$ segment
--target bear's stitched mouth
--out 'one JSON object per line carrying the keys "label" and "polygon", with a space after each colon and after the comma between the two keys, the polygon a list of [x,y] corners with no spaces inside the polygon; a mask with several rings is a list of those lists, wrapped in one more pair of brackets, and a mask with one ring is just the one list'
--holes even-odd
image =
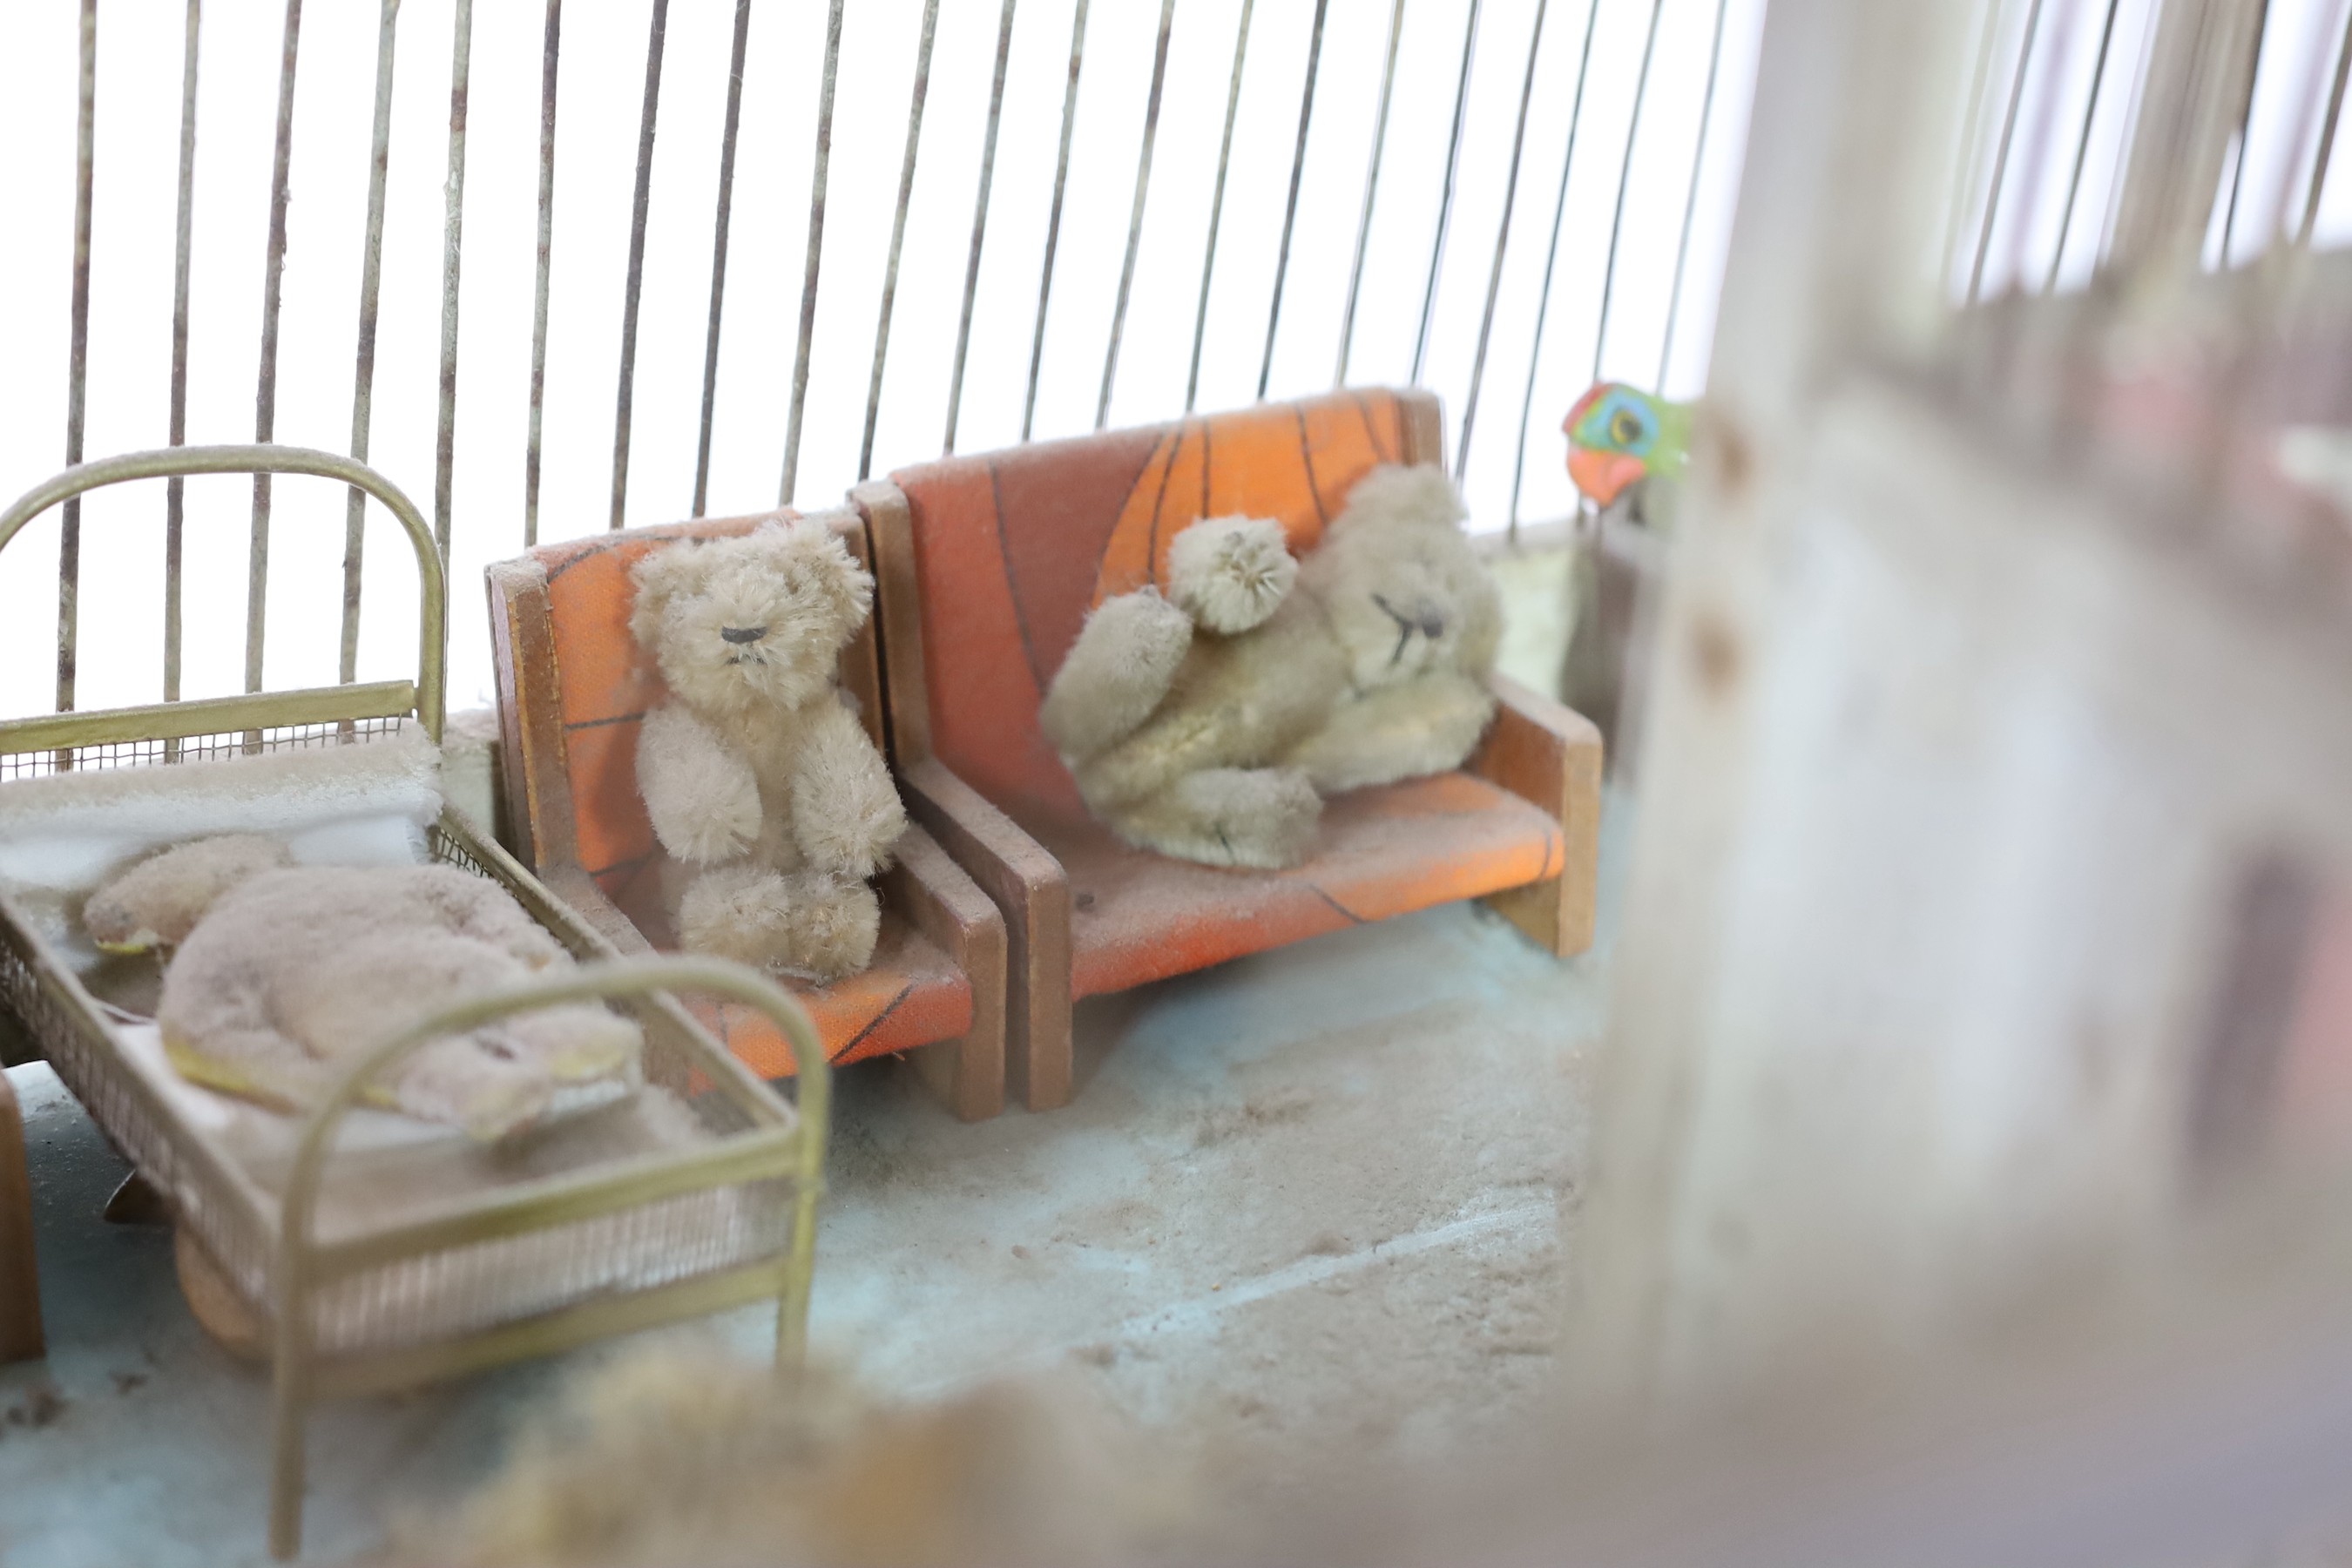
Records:
{"label": "bear's stitched mouth", "polygon": [[1432,611],[1424,610],[1417,616],[1408,616],[1399,611],[1381,594],[1374,593],[1370,597],[1400,628],[1398,640],[1389,663],[1391,668],[1400,662],[1413,635],[1417,632],[1433,642],[1444,634],[1445,624],[1443,616]]}

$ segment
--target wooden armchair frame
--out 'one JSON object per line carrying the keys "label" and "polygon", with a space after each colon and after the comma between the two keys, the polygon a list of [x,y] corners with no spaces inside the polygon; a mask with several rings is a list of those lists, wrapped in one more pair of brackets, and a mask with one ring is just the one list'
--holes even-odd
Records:
{"label": "wooden armchair frame", "polygon": [[[585,565],[603,577],[593,615],[625,621],[626,569],[639,555],[671,540],[730,536],[795,513],[782,511],[619,532],[540,550],[488,567],[488,583],[499,700],[505,800],[521,858],[626,955],[653,952],[664,936],[643,895],[660,855],[635,790],[634,752],[636,721],[658,683],[610,625],[598,640],[564,637],[551,580]],[[1003,1108],[1006,931],[996,906],[920,825],[901,840],[894,864],[879,880],[885,931],[874,969],[828,986],[788,986],[811,1013],[834,1065],[908,1051],[925,1080],[962,1120],[984,1120]],[[703,1020],[756,1070],[772,1078],[796,1069],[787,1044],[749,1011],[724,1007]],[[878,746],[885,741],[876,631],[871,618],[842,653],[840,676]],[[869,566],[866,531],[854,512],[815,512]],[[620,710],[574,713],[586,685],[588,700]],[[584,667],[565,681],[565,653]]]}
{"label": "wooden armchair frame", "polygon": [[[1169,927],[1143,977],[1174,974],[1344,926],[1466,897],[1480,896],[1550,953],[1573,955],[1592,941],[1602,760],[1601,734],[1587,718],[1498,676],[1496,718],[1462,773],[1344,796],[1326,812],[1327,836],[1358,846],[1387,832],[1390,844],[1377,874],[1340,897],[1316,876],[1320,857],[1295,874],[1212,870],[1129,849],[1071,826],[1076,791],[1015,708],[966,720],[938,705],[942,676],[968,700],[972,662],[985,663],[1013,626],[1040,692],[1084,616],[1087,576],[1095,599],[1154,578],[1171,536],[1197,517],[1239,510],[1284,515],[1297,544],[1344,503],[1345,490],[1375,462],[1438,463],[1443,447],[1439,404],[1424,392],[1353,393],[911,468],[853,490],[877,560],[884,690],[891,752],[912,815],[1004,911],[1007,934],[1008,1085],[1034,1110],[1065,1104],[1072,1093],[1071,1013],[1076,998],[1127,985],[1077,925],[1096,898],[1072,882],[1080,856],[1090,877],[1174,902],[1226,900],[1247,909],[1223,922]],[[1393,841],[1423,831],[1431,850],[1418,860]],[[1029,702],[1026,692],[984,698],[983,706]],[[953,747],[937,743],[943,724],[959,730]],[[1464,837],[1465,820],[1492,830]]]}

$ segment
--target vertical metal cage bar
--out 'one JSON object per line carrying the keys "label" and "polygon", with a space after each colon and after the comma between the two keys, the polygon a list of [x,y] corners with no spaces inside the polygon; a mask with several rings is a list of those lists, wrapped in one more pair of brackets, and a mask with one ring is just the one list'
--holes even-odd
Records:
{"label": "vertical metal cage bar", "polygon": [[1973,303],[1979,298],[1983,275],[2005,184],[2025,79],[2032,61],[2043,1],[2032,0],[2025,23],[2023,37],[2007,100],[1991,177],[1979,229],[1965,296],[1966,302]]}
{"label": "vertical metal cage bar", "polygon": [[2091,88],[2070,170],[2059,233],[2042,289],[2044,295],[2054,291],[2074,221],[2089,147],[2105,84],[2120,0],[2108,0],[2095,58]]}
{"label": "vertical metal cage bar", "polygon": [[2352,7],[2347,7],[2312,174],[2294,240],[2300,245],[2309,242],[2328,174],[2347,88],[2347,75],[2352,75]]}
{"label": "vertical metal cage bar", "polygon": [[891,237],[879,309],[858,468],[858,479],[862,482],[869,477],[903,241],[919,152],[935,36],[939,0],[926,0],[921,27]]}
{"label": "vertical metal cage bar", "polygon": [[[351,455],[359,463],[368,462],[371,444],[373,384],[378,330],[382,246],[387,184],[391,107],[394,82],[398,0],[383,0],[380,9],[370,171],[363,244],[352,412]],[[353,486],[347,496],[339,676],[343,682],[354,681],[362,599],[365,491]]]}
{"label": "vertical metal cage bar", "polygon": [[[88,332],[93,194],[97,28],[97,0],[82,0],[79,40],[79,91],[75,217],[66,443],[68,467],[80,463],[83,454],[87,382]],[[76,499],[65,503],[61,523],[57,626],[56,705],[58,711],[72,710],[76,700],[80,538],[80,508]],[[59,769],[70,764],[70,752],[59,752]]]}
{"label": "vertical metal cage bar", "polygon": [[1613,306],[1613,289],[1631,174],[1653,65],[1663,0],[1652,0],[1651,14],[1629,119],[1626,141],[1621,163],[1594,340],[1591,381],[1599,381]]}
{"label": "vertical metal cage bar", "polygon": [[609,530],[623,528],[632,430],[635,363],[646,232],[666,29],[667,0],[654,0],[651,14],[634,193],[630,249],[625,280],[613,458]]}
{"label": "vertical metal cage bar", "polygon": [[791,505],[796,489],[798,458],[803,424],[805,394],[820,284],[823,240],[844,0],[832,0],[829,10],[813,168],[811,206],[800,308],[800,318],[778,505]]}
{"label": "vertical metal cage bar", "polygon": [[1695,144],[1668,300],[1668,312],[1661,343],[1659,364],[1653,391],[1664,397],[1679,321],[1689,247],[1712,123],[1728,0],[1717,0],[1708,68],[1703,92],[1701,114]]}
{"label": "vertical metal cage bar", "polygon": [[1033,349],[1025,393],[1021,439],[1030,440],[1063,210],[1073,126],[1080,79],[1089,0],[1078,0],[1075,9],[1056,168],[1045,253],[1041,268],[1038,303],[1033,331]]}
{"label": "vertical metal cage bar", "polygon": [[536,546],[541,481],[542,424],[551,250],[558,77],[562,0],[547,0],[544,26],[536,268],[525,471],[524,548]]}
{"label": "vertical metal cage bar", "polygon": [[1174,0],[1162,0],[1156,46],[1154,68],[1150,90],[1123,263],[1101,379],[1095,428],[1105,428],[1139,243],[1140,228],[1146,209],[1158,120],[1162,100],[1171,29]]}
{"label": "vertical metal cage bar", "polygon": [[1394,0],[1391,16],[1385,61],[1349,279],[1334,374],[1334,387],[1345,384],[1369,236],[1384,151],[1385,138],[1392,94],[1405,0]]}
{"label": "vertical metal cage bar", "polygon": [[[169,446],[184,445],[193,220],[193,185],[200,56],[201,0],[186,0],[174,254],[174,281],[169,418]],[[182,671],[184,505],[184,479],[175,477],[167,482],[164,596],[163,697],[166,701],[179,700]],[[176,760],[177,743],[167,744],[167,753]]]}
{"label": "vertical metal cage bar", "polygon": [[1261,402],[1265,397],[1283,300],[1299,192],[1323,41],[1328,0],[1317,0],[1285,214],[1256,395]]}
{"label": "vertical metal cage bar", "polygon": [[[993,76],[966,269],[942,448],[947,454],[954,452],[977,282],[982,260],[1010,47],[1017,0],[1004,0],[997,33]],[[1065,168],[1069,137],[1066,104],[1063,135]],[[1077,26],[1083,30],[1085,0],[1079,0]],[[1046,264],[1050,269],[1052,248],[1049,241]],[[1059,193],[1057,185],[1055,211],[1058,215]],[[1073,88],[1076,80],[1074,52]]]}
{"label": "vertical metal cage bar", "polygon": [[706,348],[691,516],[706,515],[717,374],[723,313],[723,296],[731,221],[731,202],[751,0],[737,0],[731,45],[717,193]]}
{"label": "vertical metal cage bar", "polygon": [[2257,8],[2253,45],[2249,59],[2235,153],[2223,218],[2220,260],[2221,268],[2228,268],[2242,191],[2252,124],[2252,110],[2271,9],[2269,0],[2263,0]]}
{"label": "vertical metal cage bar", "polygon": [[1517,540],[1533,395],[1558,256],[1567,193],[1571,177],[1597,19],[1599,0],[1589,0],[1567,137],[1532,335],[1519,424],[1507,532],[1513,542]]}
{"label": "vertical metal cage bar", "polygon": [[1424,296],[1417,330],[1409,381],[1417,385],[1422,379],[1449,230],[1462,137],[1467,110],[1467,85],[1473,68],[1481,0],[1470,0],[1468,9],[1436,226],[1425,281]]}
{"label": "vertical metal cage bar", "polygon": [[1955,254],[1978,183],[1977,153],[1986,106],[1986,94],[2003,16],[2010,0],[1979,0],[1972,14],[1981,9],[1982,19],[1976,24],[1977,51],[1966,100],[1967,110],[1961,131],[1957,159],[1948,182],[1950,195],[1937,256],[1948,282],[1957,281]]}
{"label": "vertical metal cage bar", "polygon": [[473,0],[457,0],[453,34],[446,184],[445,191],[445,236],[436,466],[435,527],[445,580],[449,570],[452,537],[454,447],[457,378],[464,195]]}
{"label": "vertical metal cage bar", "polygon": [[[274,440],[279,320],[286,246],[294,95],[296,85],[302,0],[288,0],[282,38],[257,391],[256,442],[267,445]],[[255,475],[249,545],[245,682],[247,692],[262,689],[269,528],[272,497],[270,475]]]}
{"label": "vertical metal cage bar", "polygon": [[1454,468],[1457,481],[1465,474],[1482,388],[1499,286],[1507,251],[1527,124],[1549,0],[1538,0],[1532,27],[1521,96],[1517,110],[1503,205],[1494,247],[1472,371],[1463,412]]}
{"label": "vertical metal cage bar", "polygon": [[1195,408],[1205,325],[1239,98],[1243,83],[1255,0],[1243,0],[1234,54],[1234,61],[1205,247],[1191,356],[1184,411],[1190,415]]}

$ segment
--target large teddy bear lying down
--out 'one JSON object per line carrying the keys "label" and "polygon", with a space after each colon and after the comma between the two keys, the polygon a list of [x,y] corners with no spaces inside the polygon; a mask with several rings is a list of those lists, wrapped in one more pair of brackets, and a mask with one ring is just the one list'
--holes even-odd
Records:
{"label": "large teddy bear lying down", "polygon": [[1171,542],[1167,597],[1150,586],[1105,601],[1090,617],[1051,685],[1039,717],[1094,814],[1131,844],[1206,864],[1282,868],[1307,858],[1326,795],[1456,769],[1476,746],[1495,707],[1488,687],[1501,633],[1500,595],[1458,526],[1465,511],[1453,485],[1437,468],[1381,467],[1360,480],[1316,549],[1294,560],[1279,522],[1236,517],[1198,521]]}
{"label": "large teddy bear lying down", "polygon": [[[241,834],[194,841],[149,858],[90,896],[81,917],[90,938],[111,951],[169,950],[157,1020],[172,1064],[189,1079],[284,1110],[315,1106],[360,1053],[439,1007],[571,965],[571,956],[495,883],[450,867],[296,868],[280,841]],[[517,1016],[426,1044],[368,1094],[371,1102],[488,1140],[520,1130],[543,1116],[559,1088],[624,1074],[635,1060],[642,1037],[638,1025],[595,1004],[574,1004]]]}

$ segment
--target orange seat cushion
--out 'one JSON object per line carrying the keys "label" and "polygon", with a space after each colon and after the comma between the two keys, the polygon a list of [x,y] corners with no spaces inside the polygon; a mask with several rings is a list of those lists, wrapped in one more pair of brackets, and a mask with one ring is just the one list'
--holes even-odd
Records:
{"label": "orange seat cushion", "polygon": [[1315,855],[1300,868],[1276,872],[1213,868],[1135,849],[1087,817],[1033,817],[1023,824],[1060,860],[1068,874],[1073,903],[1073,998],[1118,991],[1355,925],[1558,876],[1564,865],[1565,841],[1559,823],[1526,801],[1470,774],[1456,773],[1350,793],[1327,803]]}
{"label": "orange seat cushion", "polygon": [[[972,1027],[975,1006],[970,980],[945,952],[887,907],[874,956],[866,969],[825,985],[785,978],[780,982],[806,1009],[832,1063],[841,1065],[960,1037]],[[767,1015],[738,1003],[688,996],[688,1009],[737,1057],[765,1078],[790,1076],[798,1070],[789,1042]],[[618,905],[657,951],[676,951],[676,940],[654,876],[635,879],[627,898]]]}
{"label": "orange seat cushion", "polygon": [[[659,892],[667,857],[655,837],[637,784],[634,763],[642,720],[667,690],[653,663],[641,656],[628,623],[635,592],[629,574],[644,555],[677,539],[739,535],[769,519],[758,516],[639,529],[539,548],[532,552],[546,573],[574,839],[580,865],[659,951],[675,950]],[[973,1005],[971,983],[940,947],[887,913],[883,934],[869,969],[825,987],[788,981],[836,1063],[899,1051],[961,1037],[971,1027]],[[795,1071],[790,1046],[765,1016],[738,1005],[695,999],[691,1009],[750,1066],[770,1078]]]}

